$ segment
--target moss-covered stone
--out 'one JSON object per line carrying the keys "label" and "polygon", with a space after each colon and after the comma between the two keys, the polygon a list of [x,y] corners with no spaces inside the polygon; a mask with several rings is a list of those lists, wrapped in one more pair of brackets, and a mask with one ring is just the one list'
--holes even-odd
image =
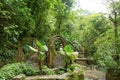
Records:
{"label": "moss-covered stone", "polygon": [[70,74],[65,80],[84,80],[84,77],[83,70],[78,68]]}
{"label": "moss-covered stone", "polygon": [[14,77],[14,79],[12,80],[84,80],[84,77],[83,70],[78,68],[72,72],[68,72],[61,75],[51,75],[37,76],[32,76],[24,78],[26,77],[24,76],[23,75],[19,77],[19,76]]}
{"label": "moss-covered stone", "polygon": [[[21,77],[18,79],[16,79],[16,77],[18,78],[18,76],[17,76],[13,79],[16,80],[84,80],[84,77],[83,70],[79,65],[75,65],[77,66],[75,69],[75,70],[64,73],[65,74],[58,75],[54,74],[56,75],[45,75],[31,76],[25,78],[25,79]],[[24,76],[23,75],[23,77],[24,77]]]}
{"label": "moss-covered stone", "polygon": [[24,74],[21,74],[16,76],[12,79],[15,80],[25,80],[26,78]]}

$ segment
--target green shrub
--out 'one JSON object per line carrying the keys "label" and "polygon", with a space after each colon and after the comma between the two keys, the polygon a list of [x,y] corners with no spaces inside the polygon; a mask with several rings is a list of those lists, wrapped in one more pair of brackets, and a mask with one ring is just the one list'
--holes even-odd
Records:
{"label": "green shrub", "polygon": [[65,73],[66,69],[62,67],[60,69],[59,67],[58,74],[60,74],[61,75]]}
{"label": "green shrub", "polygon": [[55,71],[54,70],[49,68],[46,66],[44,66],[42,70],[42,74],[45,75],[54,75],[55,73]]}
{"label": "green shrub", "polygon": [[12,64],[8,64],[4,66],[0,69],[0,80],[2,79],[3,80],[12,80],[13,77],[19,74],[25,74],[27,76],[36,75],[39,71],[35,69],[29,65],[24,63],[14,63]]}
{"label": "green shrub", "polygon": [[16,58],[15,54],[16,56],[15,50],[7,49],[5,49],[1,48],[0,51],[0,61],[7,61],[8,60],[12,62],[12,61],[16,59]]}

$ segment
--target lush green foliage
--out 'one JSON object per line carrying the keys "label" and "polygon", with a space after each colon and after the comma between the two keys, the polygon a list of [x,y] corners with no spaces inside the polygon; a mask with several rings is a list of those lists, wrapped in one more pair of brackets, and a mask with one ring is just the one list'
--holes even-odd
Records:
{"label": "lush green foliage", "polygon": [[[1,48],[0,50],[4,50],[5,49],[7,50],[5,51],[13,49],[11,50],[17,50],[18,47],[23,47],[27,43],[31,44],[33,38],[38,39],[45,42],[47,44],[50,37],[56,34],[61,31],[61,28],[59,29],[58,25],[62,25],[64,23],[69,19],[67,17],[70,11],[74,0],[44,0],[40,0],[36,1],[36,0],[31,1],[27,0],[0,0],[0,36],[1,40],[0,38],[1,45],[0,48]],[[5,53],[0,53],[0,54],[4,54]],[[11,54],[12,55],[15,53]],[[64,26],[60,26],[62,27]],[[0,51],[2,52],[4,51]]]}
{"label": "lush green foliage", "polygon": [[97,49],[95,53],[94,52],[94,57],[97,62],[100,66],[108,69],[111,68],[115,68],[116,67],[117,69],[117,63],[115,61],[113,56],[115,55],[114,52],[115,54],[114,40],[114,35],[111,33],[113,33],[111,29],[109,30],[105,33],[101,35],[100,36],[97,40],[96,39],[95,45]]}
{"label": "lush green foliage", "polygon": [[109,26],[109,30],[108,28],[107,31],[101,34],[100,35],[95,42],[96,43],[94,43],[97,50],[96,51],[94,54],[94,57],[98,64],[102,67],[109,69],[117,70],[118,72],[120,61],[119,63],[120,57],[120,53],[119,55],[120,51],[119,46],[120,45],[119,41],[120,41],[119,29],[120,23],[118,20],[120,16],[118,7],[120,6],[119,2],[120,2],[119,0],[118,1],[114,0],[111,0],[107,2],[108,4],[110,13],[109,14],[109,21],[113,22],[112,23],[112,25],[110,22],[106,24],[110,24],[107,26]]}
{"label": "lush green foliage", "polygon": [[5,50],[0,50],[1,51],[0,54],[0,61],[8,62],[7,61],[9,62],[15,60],[13,59],[17,57],[15,56],[16,54],[14,50],[3,49]]}
{"label": "lush green foliage", "polygon": [[29,65],[24,63],[14,63],[12,64],[8,64],[4,66],[0,69],[0,79],[3,80],[9,80],[7,79],[11,80],[14,76],[21,74],[26,74],[24,75],[29,76],[37,74],[39,70],[37,70]]}
{"label": "lush green foliage", "polygon": [[86,23],[81,24],[81,26],[83,29],[81,34],[82,34],[80,38],[81,38],[80,41],[82,44],[80,45],[84,46],[86,53],[85,51],[86,55],[90,55],[89,56],[93,55],[94,51],[95,53],[96,51],[94,43],[96,40],[100,35],[101,34],[105,33],[105,31],[110,27],[106,24],[108,23],[106,18],[105,18],[103,14],[91,14],[87,16],[86,16],[85,20],[89,20],[85,22]]}
{"label": "lush green foliage", "polygon": [[54,70],[49,68],[46,66],[44,66],[42,70],[42,75],[54,75],[55,73],[55,71]]}
{"label": "lush green foliage", "polygon": [[64,51],[67,53],[72,53],[73,51],[70,45],[66,45],[64,48]]}
{"label": "lush green foliage", "polygon": [[39,55],[39,59],[40,61],[44,61],[44,60],[46,56],[45,55],[45,51],[49,51],[48,50],[47,46],[42,44],[42,43],[37,40],[36,41],[37,49],[34,48],[30,46],[29,47],[32,51],[37,52]]}
{"label": "lush green foliage", "polygon": [[[75,10],[77,11],[72,10],[72,6],[75,1],[76,0],[23,0],[0,0],[0,52],[0,61],[8,62],[12,61],[16,61],[13,59],[16,59],[16,55],[19,53],[23,54],[23,52],[25,53],[30,52],[30,51],[26,45],[30,45],[34,47],[36,45],[34,41],[34,39],[40,40],[43,44],[48,44],[50,37],[57,34],[62,35],[62,36],[66,41],[66,42],[71,45],[65,47],[64,51],[69,55],[74,51],[82,52],[80,51],[82,47],[85,51],[85,55],[86,57],[90,56],[94,58],[98,65],[103,67],[110,68],[118,68],[120,63],[119,64],[120,54],[120,31],[119,33],[120,27],[120,21],[119,23],[120,17],[120,0],[106,0],[108,6],[109,14],[99,13],[91,13],[85,10],[79,9],[81,10]],[[37,50],[33,48],[32,49],[36,51],[41,50],[41,55],[45,49],[44,49],[42,44],[37,41],[37,45],[40,49]],[[59,40],[57,44],[57,48],[59,48]],[[71,57],[73,61],[75,57],[71,56],[68,57]],[[21,46],[22,48],[21,53],[19,49]],[[40,59],[45,58],[44,54]]]}
{"label": "lush green foliage", "polygon": [[[64,48],[64,52],[62,47],[61,49],[60,47],[60,53],[64,56],[65,66],[66,71],[67,69],[70,65],[74,63],[75,58],[79,57],[78,56],[78,52],[74,52],[70,45],[66,45]],[[62,72],[63,71],[59,72],[62,73]]]}
{"label": "lush green foliage", "polygon": [[67,69],[63,67],[59,68],[59,69],[57,73],[61,75],[62,74],[63,74],[67,71],[68,72],[72,72],[78,68],[82,71],[80,72],[83,73],[83,70],[79,64],[74,63],[74,64],[69,65],[67,68]]}

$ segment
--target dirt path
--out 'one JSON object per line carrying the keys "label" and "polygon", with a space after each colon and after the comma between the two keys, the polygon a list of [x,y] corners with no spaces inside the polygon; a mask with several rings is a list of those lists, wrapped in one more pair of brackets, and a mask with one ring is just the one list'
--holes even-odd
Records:
{"label": "dirt path", "polygon": [[105,73],[100,71],[92,70],[85,70],[85,80],[105,80]]}

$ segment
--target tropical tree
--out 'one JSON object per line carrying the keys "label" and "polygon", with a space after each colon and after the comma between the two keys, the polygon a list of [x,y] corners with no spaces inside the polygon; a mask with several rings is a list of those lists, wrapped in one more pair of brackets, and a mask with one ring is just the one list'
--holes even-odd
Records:
{"label": "tropical tree", "polygon": [[91,55],[92,56],[95,51],[96,53],[96,49],[94,43],[96,40],[100,35],[100,34],[104,34],[102,33],[106,32],[107,28],[108,28],[107,23],[108,25],[108,22],[106,18],[103,14],[99,13],[100,14],[91,14],[85,17],[84,21],[85,19],[86,22],[80,25],[81,28],[83,28],[82,31],[80,38],[82,38],[80,40],[81,44],[85,49],[86,55]]}
{"label": "tropical tree", "polygon": [[119,65],[119,58],[120,60],[119,52],[120,52],[118,48],[120,43],[119,42],[119,36],[118,32],[119,28],[118,28],[120,25],[119,18],[120,20],[120,9],[119,11],[120,4],[120,0],[110,0],[109,2],[108,0],[109,12],[109,18],[113,24],[114,30],[114,39],[115,53],[114,51],[115,55],[114,53],[114,58],[117,62]]}

